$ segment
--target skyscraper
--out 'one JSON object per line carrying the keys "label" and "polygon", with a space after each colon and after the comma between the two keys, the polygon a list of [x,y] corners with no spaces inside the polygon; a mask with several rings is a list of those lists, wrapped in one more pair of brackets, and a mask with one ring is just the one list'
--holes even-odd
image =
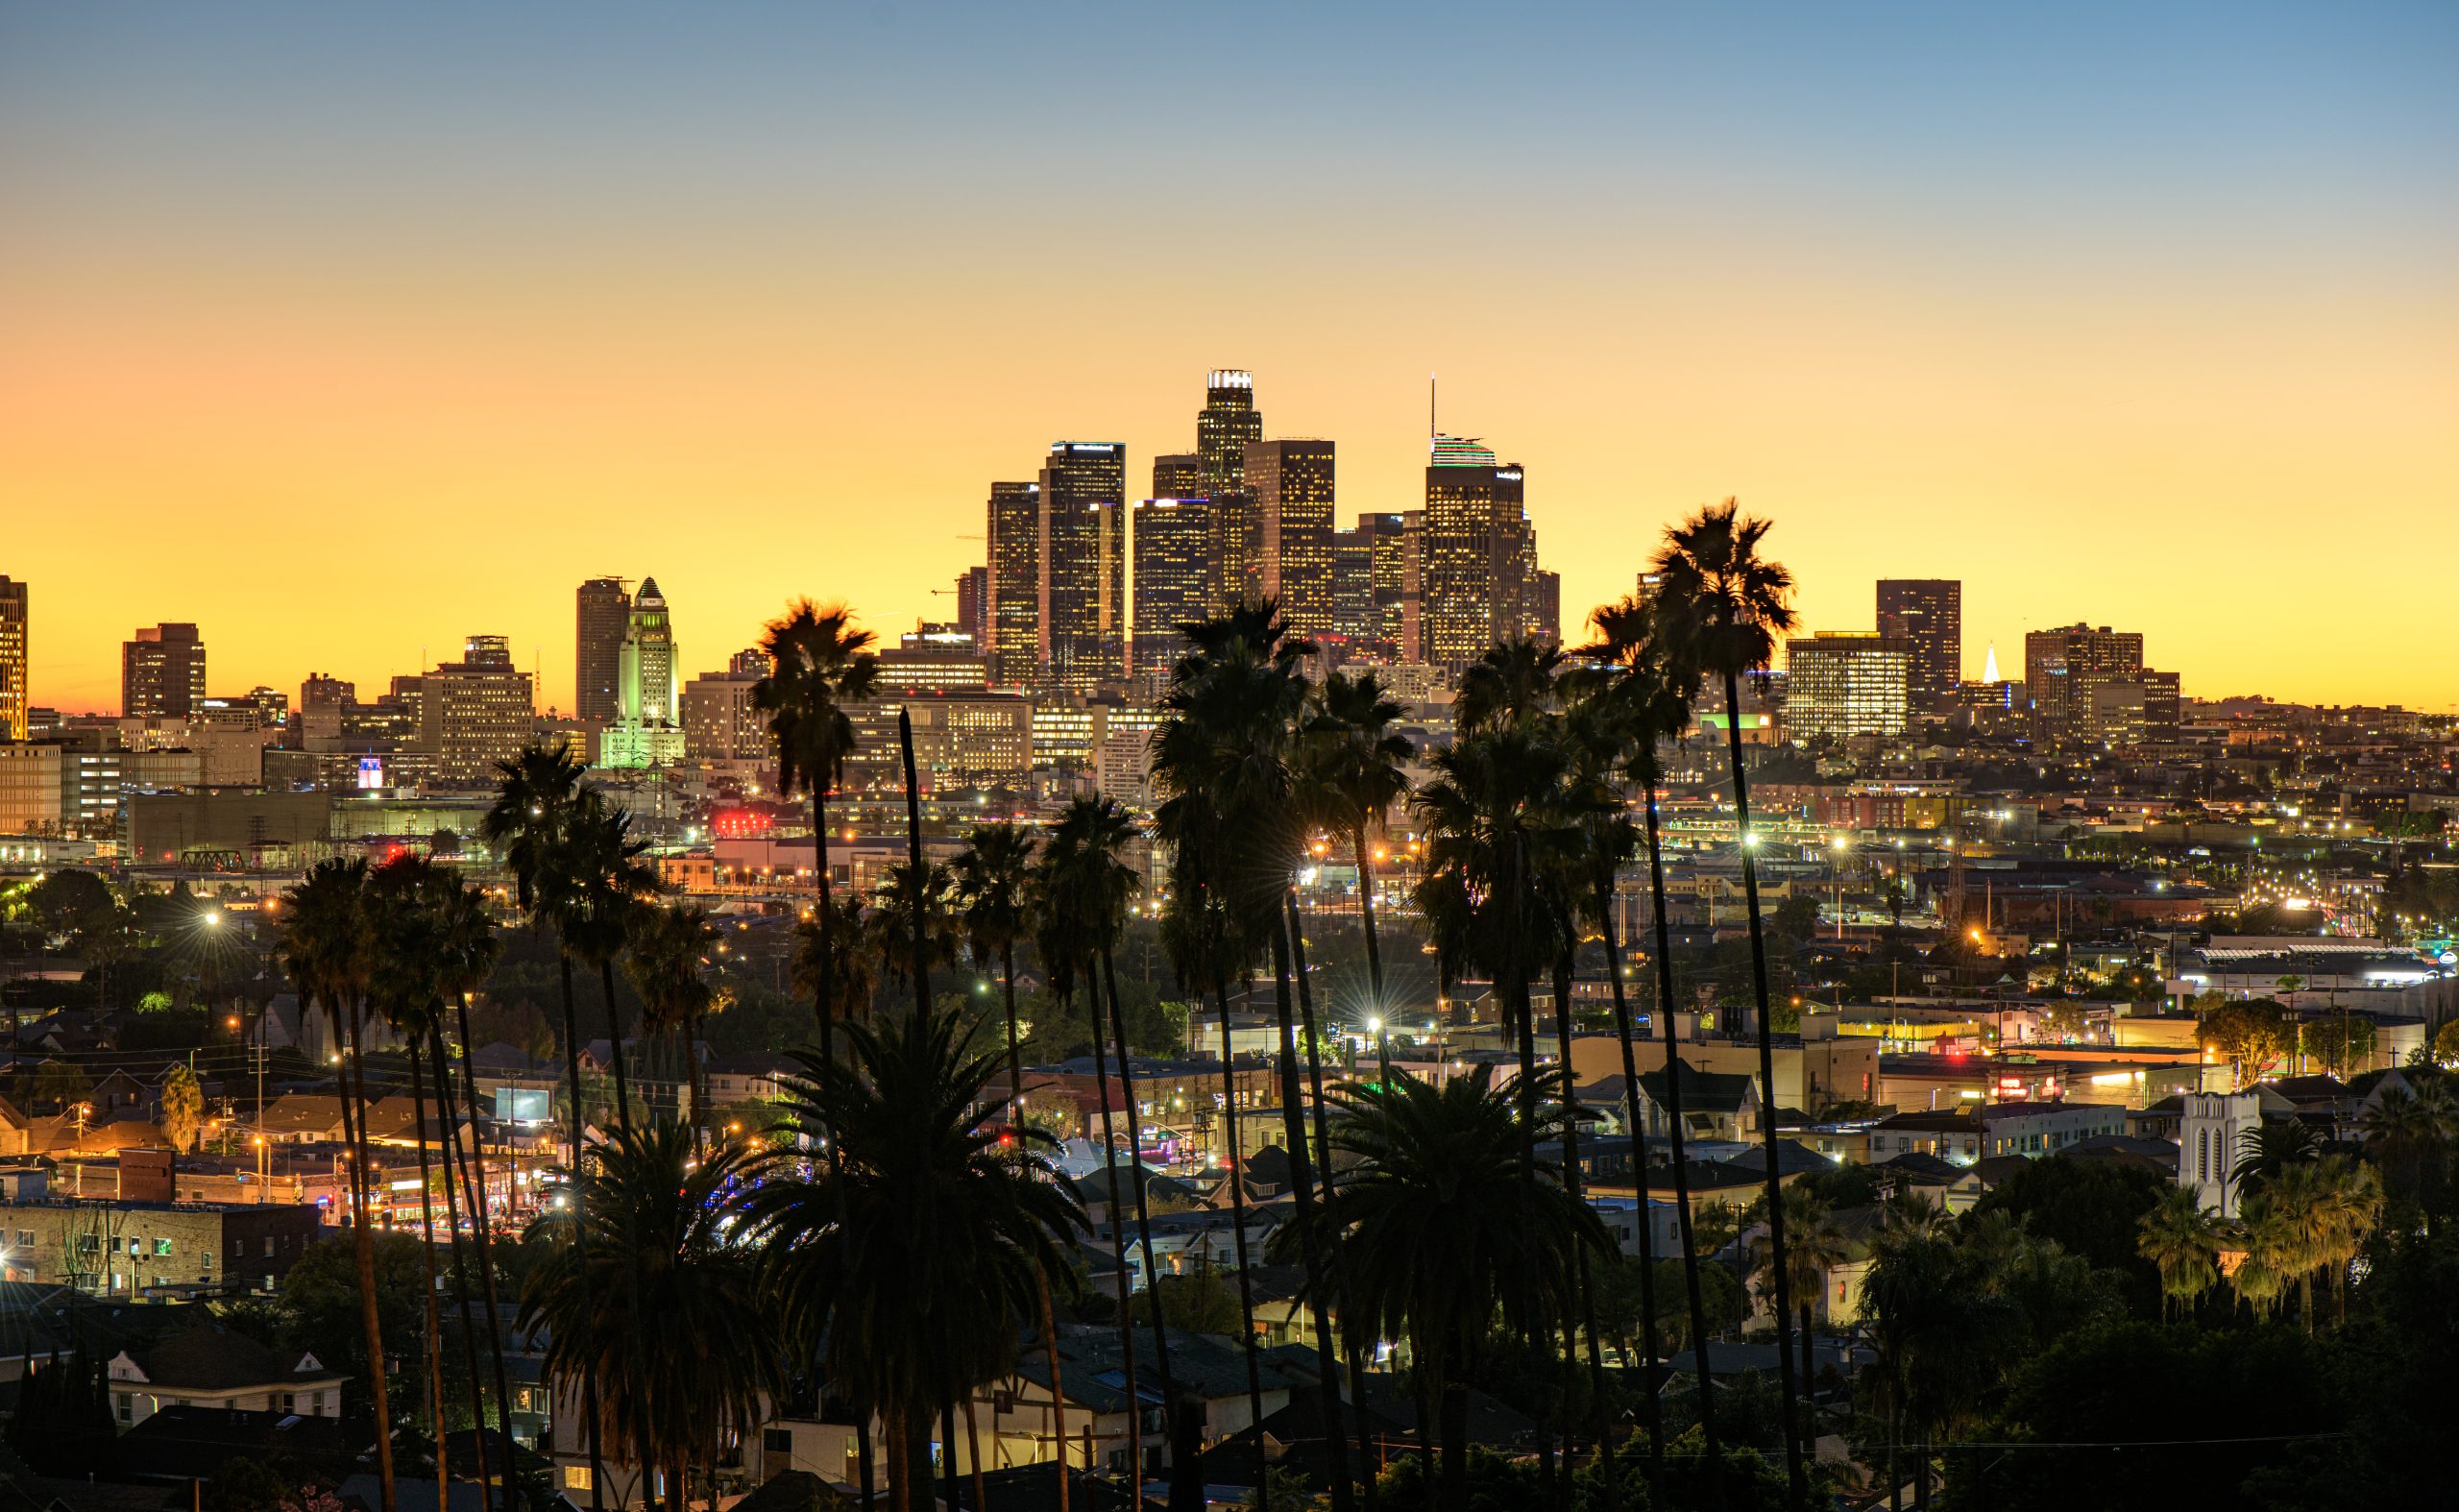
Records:
{"label": "skyscraper", "polygon": [[29,738],[29,584],[0,574],[0,740],[22,741]]}
{"label": "skyscraper", "polygon": [[988,499],[986,537],[986,626],[978,642],[989,655],[994,679],[1003,685],[1019,686],[1032,681],[1039,665],[1039,627],[1040,559],[1039,527],[1040,485],[1033,481],[993,482]]}
{"label": "skyscraper", "polygon": [[1809,637],[1793,637],[1787,641],[1786,719],[1792,739],[1805,745],[1836,741],[1856,735],[1901,735],[1908,726],[1911,669],[1914,648],[1909,641],[1868,632],[1818,632]]}
{"label": "skyscraper", "polygon": [[1960,579],[1880,579],[1876,585],[1876,624],[1879,635],[1906,643],[1911,649],[1911,695],[1915,708],[1940,708],[1951,702],[1960,680],[1961,630]]}
{"label": "skyscraper", "polygon": [[123,646],[122,716],[187,719],[202,703],[206,695],[206,649],[194,623],[166,623],[139,629]]}
{"label": "skyscraper", "polygon": [[1430,447],[1422,569],[1421,635],[1423,660],[1456,670],[1475,660],[1499,639],[1530,632],[1533,617],[1529,600],[1535,544],[1524,512],[1524,470],[1517,464],[1497,464],[1494,451],[1474,440],[1436,435]]}
{"label": "skyscraper", "polygon": [[1278,599],[1293,632],[1309,638],[1333,631],[1332,541],[1335,481],[1334,444],[1327,440],[1284,439],[1251,443],[1245,448],[1244,476],[1254,523],[1249,576],[1252,593]]}
{"label": "skyscraper", "polygon": [[1245,476],[1246,447],[1263,439],[1263,421],[1254,404],[1253,376],[1245,370],[1214,370],[1207,374],[1206,402],[1197,419],[1200,487],[1195,492],[1212,501],[1212,556],[1217,568],[1216,607],[1223,607],[1254,591],[1255,525],[1254,500]]}
{"label": "skyscraper", "polygon": [[674,652],[669,608],[653,577],[645,578],[630,606],[625,636],[620,648],[620,718],[632,723],[672,725],[676,722],[676,685],[674,675]]}
{"label": "skyscraper", "polygon": [[1206,497],[1202,455],[1198,453],[1164,453],[1156,456],[1153,466],[1153,497],[1162,499],[1190,499]]}
{"label": "skyscraper", "polygon": [[2033,733],[2035,742],[2050,748],[2070,748],[2094,741],[2094,690],[2103,685],[2136,681],[2143,671],[2143,639],[2142,634],[2079,624],[2026,633],[2026,680],[2033,707]]}
{"label": "skyscraper", "polygon": [[416,680],[422,746],[435,754],[438,781],[450,786],[485,787],[494,784],[498,764],[514,758],[530,738],[536,711],[532,677],[515,667],[504,636],[475,635],[467,638],[463,659],[440,665]]}
{"label": "skyscraper", "polygon": [[957,626],[974,639],[977,646],[987,648],[987,567],[976,566],[958,574],[954,588]]}
{"label": "skyscraper", "polygon": [[1038,619],[1040,646],[1038,683],[1059,690],[1083,693],[1123,674],[1125,645],[1125,445],[1118,443],[1061,442],[1053,443],[1040,476]]}
{"label": "skyscraper", "polygon": [[1129,665],[1134,671],[1167,670],[1186,648],[1177,625],[1208,617],[1217,595],[1210,552],[1211,506],[1205,499],[1156,499],[1141,500],[1133,507],[1131,532],[1132,610]]}
{"label": "skyscraper", "polygon": [[576,591],[575,718],[607,724],[621,717],[621,669],[622,645],[628,631],[631,600],[624,579],[608,576],[586,580]]}

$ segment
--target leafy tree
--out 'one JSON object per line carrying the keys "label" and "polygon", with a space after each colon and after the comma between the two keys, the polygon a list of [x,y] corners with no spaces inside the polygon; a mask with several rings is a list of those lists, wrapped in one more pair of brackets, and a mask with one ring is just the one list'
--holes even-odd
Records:
{"label": "leafy tree", "polygon": [[183,1063],[174,1066],[166,1076],[161,1089],[162,1129],[176,1149],[183,1153],[193,1150],[203,1121],[204,1098],[196,1074]]}
{"label": "leafy tree", "polygon": [[[359,1268],[353,1240],[335,1236],[309,1247],[282,1279],[279,1293],[286,1345],[312,1353],[328,1366],[350,1377],[343,1398],[350,1416],[364,1424],[369,1407],[368,1333],[364,1326]],[[387,1232],[374,1235],[370,1249],[376,1283],[372,1296],[380,1337],[399,1347],[402,1340],[422,1340],[426,1277],[424,1244],[407,1233]],[[385,1409],[400,1426],[407,1427],[414,1407],[410,1398],[386,1396]]]}
{"label": "leafy tree", "polygon": [[2301,1037],[2306,1054],[2319,1061],[2330,1074],[2344,1078],[2373,1060],[2377,1042],[2376,1025],[2370,1017],[2349,1013],[2328,1015],[2302,1026]]}
{"label": "leafy tree", "polygon": [[2156,1171],[2114,1162],[2057,1156],[2035,1160],[1984,1194],[1971,1211],[1972,1220],[2002,1212],[2021,1222],[2027,1232],[2050,1241],[2100,1267],[2119,1272],[2126,1278],[2125,1299],[2138,1317],[2158,1317],[2161,1294],[2158,1268],[2143,1255],[2139,1245],[2142,1222],[2171,1184]]}
{"label": "leafy tree", "polygon": [[91,1089],[91,1083],[83,1067],[74,1062],[55,1059],[44,1061],[35,1072],[32,1094],[37,1102],[52,1103],[62,1115],[75,1104],[86,1097]]}
{"label": "leafy tree", "polygon": [[1136,1317],[1149,1324],[1157,1299],[1162,1320],[1170,1329],[1239,1338],[1246,1327],[1235,1289],[1221,1273],[1207,1266],[1187,1275],[1161,1274],[1154,1283],[1136,1294]]}
{"label": "leafy tree", "polygon": [[2217,1051],[2239,1067],[2240,1085],[2255,1078],[2262,1070],[2287,1055],[2294,1042],[2293,1029],[2284,1005],[2268,998],[2229,1001],[2206,1005],[2206,999],[2198,999],[2200,1041],[2206,1047]]}
{"label": "leafy tree", "polygon": [[52,934],[73,934],[118,908],[117,899],[107,883],[93,872],[73,868],[51,871],[30,888],[24,900],[37,921]]}

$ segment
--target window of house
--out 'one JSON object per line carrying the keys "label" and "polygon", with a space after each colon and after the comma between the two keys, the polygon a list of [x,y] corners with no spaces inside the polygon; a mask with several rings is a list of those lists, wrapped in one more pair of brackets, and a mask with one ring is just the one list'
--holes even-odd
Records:
{"label": "window of house", "polygon": [[586,1491],[590,1488],[591,1475],[590,1467],[585,1464],[563,1466],[563,1483],[566,1489]]}
{"label": "window of house", "polygon": [[792,1435],[791,1429],[771,1427],[763,1430],[763,1447],[766,1451],[790,1453],[792,1449]]}
{"label": "window of house", "polygon": [[264,1256],[271,1257],[275,1253],[275,1238],[271,1235],[267,1235],[264,1240]]}
{"label": "window of house", "polygon": [[18,1230],[15,1233],[15,1244],[21,1248],[31,1248],[36,1242],[36,1236],[34,1231]]}
{"label": "window of house", "polygon": [[158,1257],[170,1256],[173,1253],[173,1241],[168,1238],[156,1238],[153,1243],[153,1255]]}

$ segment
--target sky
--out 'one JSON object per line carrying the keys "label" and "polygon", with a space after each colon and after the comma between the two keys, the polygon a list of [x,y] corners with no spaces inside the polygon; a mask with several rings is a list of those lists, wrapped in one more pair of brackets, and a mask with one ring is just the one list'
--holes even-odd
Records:
{"label": "sky", "polygon": [[78,711],[116,705],[118,643],[158,620],[202,624],[216,694],[329,671],[374,691],[481,633],[506,634],[557,707],[572,698],[572,587],[591,574],[659,579],[687,671],[718,668],[795,594],[846,601],[885,635],[954,611],[940,590],[979,556],[987,483],[1031,475],[1053,439],[1125,441],[1139,493],[1154,452],[1189,450],[1206,368],[1251,368],[1269,434],[1336,438],[1342,515],[1421,500],[1429,374],[1440,374],[1441,422],[1526,467],[1528,507],[1570,621],[1629,587],[1669,521],[1727,495],[1771,520],[1806,629],[1869,629],[1878,575],[1961,577],[1968,675],[1992,643],[2014,676],[2024,631],[2081,621],[2136,630],[2190,695],[2459,705],[2449,584],[2459,535],[2459,9],[2447,4],[1148,5],[50,5],[0,3],[0,573],[33,584],[33,701]]}

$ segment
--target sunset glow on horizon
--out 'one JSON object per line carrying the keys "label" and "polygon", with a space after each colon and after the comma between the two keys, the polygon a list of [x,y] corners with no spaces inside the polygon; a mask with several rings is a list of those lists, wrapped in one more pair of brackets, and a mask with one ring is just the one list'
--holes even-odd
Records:
{"label": "sunset glow on horizon", "polygon": [[2446,586],[2459,533],[2459,12],[2387,4],[2317,10],[2079,8],[2024,18],[1925,6],[1874,14],[1346,10],[1290,33],[1190,12],[1075,7],[1063,31],[1022,10],[611,13],[572,7],[374,12],[19,7],[0,35],[0,573],[33,585],[32,700],[74,712],[117,705],[120,643],[140,623],[198,622],[218,695],[328,671],[373,692],[490,632],[543,673],[541,703],[572,707],[573,586],[592,575],[655,576],[671,604],[683,675],[720,667],[795,595],[849,601],[884,638],[954,610],[937,592],[981,558],[985,494],[1063,439],[1125,441],[1137,496],[1156,452],[1189,451],[1206,368],[1250,368],[1267,433],[1339,443],[1339,519],[1421,503],[1429,372],[1440,375],[1440,423],[1523,465],[1543,564],[1563,573],[1564,631],[1631,584],[1670,520],[1728,494],[1776,524],[1768,547],[1797,573],[1803,629],[1870,629],[1877,576],[1960,577],[1967,668],[2021,665],[2024,631],[2081,621],[2136,630],[2187,694],[2450,708],[2459,696]]}

